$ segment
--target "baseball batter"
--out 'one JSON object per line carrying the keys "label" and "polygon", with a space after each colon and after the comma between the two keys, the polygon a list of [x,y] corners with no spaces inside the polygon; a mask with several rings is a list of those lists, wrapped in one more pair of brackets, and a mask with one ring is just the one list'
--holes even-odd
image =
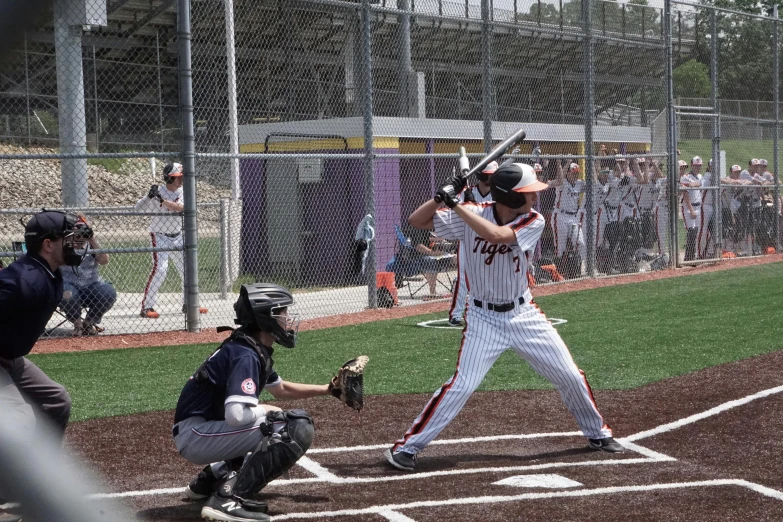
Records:
{"label": "baseball batter", "polygon": [[620,452],[625,449],[612,438],[612,431],[599,412],[584,374],[576,365],[566,345],[533,300],[528,287],[529,259],[546,226],[543,217],[532,209],[537,199],[537,192],[547,188],[547,184],[537,181],[533,168],[528,165],[517,163],[499,169],[489,178],[494,203],[458,204],[457,196],[465,181],[458,178],[440,188],[435,196],[449,207],[443,210],[435,199],[426,202],[408,218],[412,226],[435,230],[440,237],[462,240],[466,246],[463,262],[470,290],[465,327],[455,373],[433,396],[407,432],[384,455],[390,465],[401,470],[414,471],[416,457],[456,416],[501,354],[511,348],[557,388],[563,400],[576,419],[591,448],[611,452]]}
{"label": "baseball batter", "polygon": [[[151,273],[146,284],[141,307],[141,317],[154,319],[159,317],[159,313],[155,310],[159,290],[167,276],[169,260],[173,261],[175,268],[180,275],[181,286],[180,301],[184,295],[184,265],[182,252],[183,242],[180,217],[174,214],[184,211],[182,164],[171,163],[164,167],[164,185],[153,185],[148,194],[140,199],[135,205],[136,211],[160,212],[161,216],[153,216],[149,228],[151,247],[172,249],[152,252],[153,264]],[[200,313],[207,313],[207,308],[200,308]],[[183,314],[185,309],[183,304]]]}
{"label": "baseball batter", "polygon": [[[468,297],[468,292],[464,270],[464,266],[461,265],[460,259],[464,257],[464,244],[460,242],[457,261],[458,265],[458,274],[456,284],[457,288],[453,295],[449,316],[449,324],[452,326],[461,326]],[[459,194],[460,202],[465,202],[482,203],[492,201],[489,182],[490,175],[498,169],[498,162],[492,161],[477,175],[478,183],[468,187]]]}

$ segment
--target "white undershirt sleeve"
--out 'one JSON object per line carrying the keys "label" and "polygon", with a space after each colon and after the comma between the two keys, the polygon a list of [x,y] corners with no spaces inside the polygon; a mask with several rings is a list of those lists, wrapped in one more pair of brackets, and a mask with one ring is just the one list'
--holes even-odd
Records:
{"label": "white undershirt sleeve", "polygon": [[228,425],[234,427],[241,427],[254,424],[258,425],[265,421],[266,412],[263,406],[259,405],[251,406],[247,404],[236,402],[229,402],[225,404],[225,420]]}

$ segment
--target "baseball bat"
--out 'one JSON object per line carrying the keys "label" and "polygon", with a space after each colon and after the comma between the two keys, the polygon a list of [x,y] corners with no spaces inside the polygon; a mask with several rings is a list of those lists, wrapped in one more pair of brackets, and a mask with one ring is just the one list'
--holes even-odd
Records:
{"label": "baseball bat", "polygon": [[513,145],[524,140],[526,136],[526,131],[519,129],[496,146],[465,174],[463,171],[463,176],[466,178],[477,172],[479,172],[485,168],[489,163],[504,155],[507,149]]}

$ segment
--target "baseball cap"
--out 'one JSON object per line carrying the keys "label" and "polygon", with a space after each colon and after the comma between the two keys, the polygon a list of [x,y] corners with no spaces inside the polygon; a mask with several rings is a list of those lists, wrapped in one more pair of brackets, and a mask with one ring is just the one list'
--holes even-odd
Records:
{"label": "baseball cap", "polygon": [[645,158],[643,157],[639,157],[641,158],[637,158],[637,162],[640,163],[645,163]]}
{"label": "baseball cap", "polygon": [[739,172],[743,169],[739,166],[741,165],[734,164],[736,165],[732,165],[731,170],[733,172]]}
{"label": "baseball cap", "polygon": [[534,166],[534,171],[537,173],[542,172],[543,170],[542,166],[538,163],[535,163]]}
{"label": "baseball cap", "polygon": [[168,164],[164,167],[163,172],[164,176],[175,177],[179,177],[183,176],[183,169],[182,164],[178,163],[171,163],[173,164]]}
{"label": "baseball cap", "polygon": [[693,164],[691,165],[702,165],[703,163],[702,158],[698,156],[694,156],[691,163]]}
{"label": "baseball cap", "polygon": [[751,166],[755,166],[759,165],[759,160],[755,158],[752,158],[749,163]]}
{"label": "baseball cap", "polygon": [[617,162],[626,162],[626,160],[625,158],[621,156],[617,156],[616,159]]}
{"label": "baseball cap", "polygon": [[73,230],[78,219],[75,215],[57,211],[43,211],[33,216],[28,222],[25,227],[25,243],[28,245],[32,243],[39,243],[47,239],[55,239],[66,236],[69,231]]}
{"label": "baseball cap", "polygon": [[759,159],[759,165],[763,166],[767,166],[768,164],[767,160],[765,159]]}
{"label": "baseball cap", "polygon": [[488,164],[485,167],[481,172],[484,174],[491,174],[495,172],[498,168],[498,164],[497,161],[493,161]]}
{"label": "baseball cap", "polygon": [[570,163],[569,167],[569,171],[572,172],[576,172],[576,173],[580,172],[580,168],[578,164],[576,163]]}
{"label": "baseball cap", "polygon": [[679,160],[678,163],[678,167],[682,168],[683,167],[687,167],[688,165],[686,164],[688,163],[683,160]]}

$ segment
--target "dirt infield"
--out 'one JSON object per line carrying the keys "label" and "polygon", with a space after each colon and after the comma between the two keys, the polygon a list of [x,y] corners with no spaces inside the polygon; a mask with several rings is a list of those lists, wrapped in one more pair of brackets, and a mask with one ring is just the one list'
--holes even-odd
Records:
{"label": "dirt infield", "polygon": [[[211,329],[196,333],[182,331],[154,332],[143,334],[119,335],[106,335],[90,337],[47,339],[39,341],[34,348],[34,353],[50,353],[84,351],[151,346],[163,346],[204,343],[219,343],[227,337],[228,333],[218,333]],[[540,297],[567,292],[634,283],[644,281],[686,276],[697,274],[772,263],[783,262],[783,254],[775,254],[762,257],[735,259],[709,264],[678,269],[673,269],[600,279],[589,279],[533,288],[533,297]],[[448,310],[449,303],[444,301],[400,308],[368,310],[360,313],[331,316],[302,322],[300,327],[302,331],[364,323],[380,320],[394,319]]]}
{"label": "dirt infield", "polygon": [[[314,416],[317,430],[315,444],[306,457],[323,467],[297,467],[261,492],[276,520],[301,519],[314,520],[418,522],[544,520],[602,521],[613,520],[657,520],[676,521],[783,520],[783,476],[779,473],[783,442],[779,435],[783,406],[783,351],[708,369],[632,390],[596,392],[597,403],[619,439],[629,438],[629,451],[618,456],[588,451],[575,423],[554,391],[488,392],[474,394],[464,410],[422,457],[417,473],[407,474],[388,468],[380,452],[402,434],[429,398],[424,395],[371,396],[360,416],[331,398],[281,403],[282,407],[303,407]],[[172,412],[157,412],[80,422],[69,427],[65,443],[106,476],[106,491],[137,492],[122,500],[130,515],[145,520],[198,520],[201,503],[185,501],[182,491],[157,495],[150,489],[183,488],[198,469],[177,455],[170,436]],[[494,483],[518,476],[541,480],[551,474],[577,482],[569,487],[518,487]]]}

